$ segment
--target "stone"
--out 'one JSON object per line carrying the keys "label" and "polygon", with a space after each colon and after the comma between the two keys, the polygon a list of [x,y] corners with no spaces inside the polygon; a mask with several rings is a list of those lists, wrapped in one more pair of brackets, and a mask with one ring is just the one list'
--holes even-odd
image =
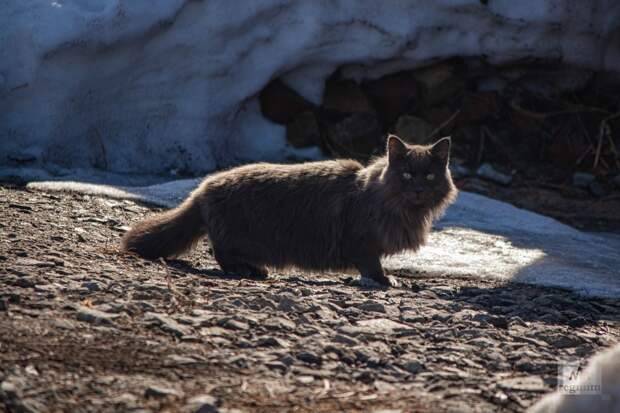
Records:
{"label": "stone", "polygon": [[423,364],[419,361],[415,360],[408,360],[410,361],[405,361],[401,363],[401,367],[407,371],[412,374],[416,374],[424,370],[425,368]]}
{"label": "stone", "polygon": [[286,124],[292,120],[295,116],[303,112],[309,111],[313,109],[313,105],[287,86],[281,80],[276,79],[268,84],[259,94],[259,101],[262,114],[268,119],[280,124]]}
{"label": "stone", "polygon": [[376,301],[369,300],[364,302],[357,305],[357,309],[358,308],[363,311],[371,312],[375,312],[386,313],[385,305],[381,303]]}
{"label": "stone", "polygon": [[381,145],[382,135],[383,135],[381,126],[376,116],[372,113],[355,113],[347,117],[331,122],[327,123],[327,137],[330,150],[340,156],[361,157],[367,157]]}
{"label": "stone", "polygon": [[296,324],[292,321],[282,317],[270,317],[262,322],[261,325],[271,330],[276,330],[280,329],[289,330],[293,330],[296,328]]}
{"label": "stone", "polygon": [[153,385],[146,388],[144,395],[147,398],[156,398],[173,397],[180,398],[185,394],[181,391],[171,388]]}
{"label": "stone", "polygon": [[539,392],[548,390],[540,376],[525,376],[521,377],[514,377],[510,378],[502,379],[497,382],[498,386],[504,389],[512,390],[527,391]]}
{"label": "stone", "polygon": [[375,80],[370,81],[364,84],[364,89],[373,102],[376,109],[384,121],[390,124],[394,122],[401,114],[406,113],[415,108],[420,96],[420,89],[418,83],[410,72],[401,72],[385,76]]}
{"label": "stone", "polygon": [[88,282],[83,282],[81,285],[82,287],[87,289],[91,292],[101,291],[101,284],[95,281],[90,281]]}
{"label": "stone", "polygon": [[287,142],[292,146],[296,148],[303,148],[321,144],[321,133],[316,116],[312,111],[305,111],[295,116],[286,126],[286,134]]}
{"label": "stone", "polygon": [[87,322],[93,324],[111,324],[122,315],[118,314],[111,314],[91,308],[82,306],[77,306],[77,320]]}
{"label": "stone", "polygon": [[316,354],[312,352],[308,351],[303,351],[298,353],[297,353],[296,357],[300,360],[307,363],[312,364],[317,364],[317,365],[322,363],[322,358]]}
{"label": "stone", "polygon": [[479,177],[504,185],[510,184],[512,180],[512,176],[497,171],[494,167],[487,163],[480,165],[476,173]]}
{"label": "stone", "polygon": [[490,91],[485,92],[469,93],[463,98],[460,108],[460,111],[455,121],[460,125],[463,125],[468,123],[479,122],[485,119],[496,115],[499,110],[499,104],[496,92]]}
{"label": "stone", "polygon": [[43,268],[53,267],[57,265],[54,262],[50,261],[42,261],[30,258],[18,258],[15,263],[17,265],[27,266],[31,266]]}
{"label": "stone", "polygon": [[398,118],[395,128],[396,135],[408,143],[413,144],[427,144],[430,140],[430,135],[434,132],[435,127],[422,118],[410,115],[403,115]]}
{"label": "stone", "polygon": [[358,321],[356,326],[346,326],[339,329],[340,333],[348,335],[356,336],[360,334],[388,334],[398,330],[407,330],[411,328],[407,325],[384,318],[379,318],[375,319],[371,319]]}
{"label": "stone", "polygon": [[288,347],[291,345],[289,343],[279,338],[275,337],[262,337],[257,341],[256,346],[259,347],[279,347],[283,348]]}
{"label": "stone", "polygon": [[468,168],[464,166],[460,163],[456,162],[453,160],[451,160],[449,167],[453,179],[461,179],[472,175],[472,171]]}
{"label": "stone", "polygon": [[370,100],[360,86],[356,83],[350,80],[343,80],[331,78],[326,82],[323,100],[323,109],[343,113],[374,112],[372,104]]}
{"label": "stone", "polygon": [[216,405],[217,401],[215,397],[211,395],[206,394],[192,397],[187,401],[185,410],[192,413],[218,413],[219,411]]}
{"label": "stone", "polygon": [[440,64],[417,70],[413,73],[415,79],[421,87],[421,93],[423,100],[425,106],[433,106],[442,102],[451,97],[454,97],[464,89],[464,81],[454,74],[454,68],[448,64]]}
{"label": "stone", "polygon": [[592,173],[580,172],[575,172],[572,178],[572,182],[574,186],[581,188],[589,188],[590,184],[592,184],[596,179],[595,175],[591,174]]}
{"label": "stone", "polygon": [[603,197],[607,195],[607,192],[601,183],[600,183],[596,181],[592,181],[588,186],[590,193],[596,197]]}
{"label": "stone", "polygon": [[233,319],[234,318],[226,318],[219,321],[218,324],[219,325],[225,328],[235,330],[248,330],[250,327],[247,323]]}
{"label": "stone", "polygon": [[160,329],[168,333],[170,333],[178,337],[180,337],[188,335],[192,335],[192,330],[190,327],[184,326],[174,320],[166,315],[158,313],[151,312],[147,312],[144,317],[146,321],[158,325]]}

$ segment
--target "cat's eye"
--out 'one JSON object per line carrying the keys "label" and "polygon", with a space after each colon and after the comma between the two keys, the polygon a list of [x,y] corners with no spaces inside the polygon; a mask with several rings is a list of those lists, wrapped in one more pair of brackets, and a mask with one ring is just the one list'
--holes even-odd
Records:
{"label": "cat's eye", "polygon": [[433,174],[428,174],[426,177],[427,180],[431,181],[435,179],[435,175]]}
{"label": "cat's eye", "polygon": [[412,176],[409,172],[404,172],[402,175],[404,179],[409,180],[413,177]]}

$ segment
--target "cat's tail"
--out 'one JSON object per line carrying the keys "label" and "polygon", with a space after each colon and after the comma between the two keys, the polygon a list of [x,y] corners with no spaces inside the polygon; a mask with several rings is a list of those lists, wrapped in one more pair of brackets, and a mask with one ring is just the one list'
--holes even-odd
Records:
{"label": "cat's tail", "polygon": [[164,258],[175,258],[194,247],[201,237],[206,236],[206,227],[204,218],[199,204],[199,200],[192,196],[176,208],[155,215],[134,225],[123,237],[121,243],[121,250],[127,252],[133,252],[145,258],[151,259]]}

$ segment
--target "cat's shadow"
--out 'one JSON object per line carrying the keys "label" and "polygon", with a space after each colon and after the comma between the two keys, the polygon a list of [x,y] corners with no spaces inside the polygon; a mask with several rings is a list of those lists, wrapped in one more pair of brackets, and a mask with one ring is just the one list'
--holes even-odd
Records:
{"label": "cat's shadow", "polygon": [[[259,281],[278,280],[293,284],[300,284],[317,287],[324,286],[324,287],[344,285],[355,287],[362,291],[386,291],[390,288],[378,284],[365,284],[356,282],[356,278],[349,275],[341,278],[333,279],[314,279],[298,276],[300,275],[272,275],[265,277],[256,276],[247,274],[236,274],[228,273],[216,268],[199,268],[195,266],[189,261],[178,259],[166,261],[167,265],[183,273],[194,275],[230,280],[248,280]],[[409,288],[406,286],[392,287],[391,288]]]}
{"label": "cat's shadow", "polygon": [[216,268],[198,268],[189,261],[181,260],[167,260],[167,264],[181,273],[227,280],[280,281],[294,286],[323,287],[346,286],[364,292],[381,292],[398,291],[400,295],[406,290],[414,301],[420,291],[429,290],[435,293],[439,299],[453,301],[463,307],[477,311],[488,318],[487,322],[499,328],[509,328],[509,324],[519,319],[525,322],[541,322],[545,324],[560,325],[576,328],[595,324],[601,320],[620,322],[620,303],[606,302],[601,304],[601,299],[587,298],[564,289],[513,282],[491,287],[459,287],[452,292],[434,289],[432,285],[410,274],[392,273],[399,281],[400,286],[387,288],[383,286],[357,283],[355,277],[347,275],[332,279],[313,279],[293,274],[262,277],[240,274],[230,274]]}

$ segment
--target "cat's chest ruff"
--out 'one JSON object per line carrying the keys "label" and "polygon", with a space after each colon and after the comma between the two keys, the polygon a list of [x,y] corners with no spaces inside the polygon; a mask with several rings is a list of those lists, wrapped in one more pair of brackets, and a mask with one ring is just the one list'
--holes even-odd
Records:
{"label": "cat's chest ruff", "polygon": [[424,220],[411,217],[404,216],[397,214],[391,214],[383,217],[381,238],[384,254],[391,255],[406,250],[417,250],[425,241],[428,230]]}

